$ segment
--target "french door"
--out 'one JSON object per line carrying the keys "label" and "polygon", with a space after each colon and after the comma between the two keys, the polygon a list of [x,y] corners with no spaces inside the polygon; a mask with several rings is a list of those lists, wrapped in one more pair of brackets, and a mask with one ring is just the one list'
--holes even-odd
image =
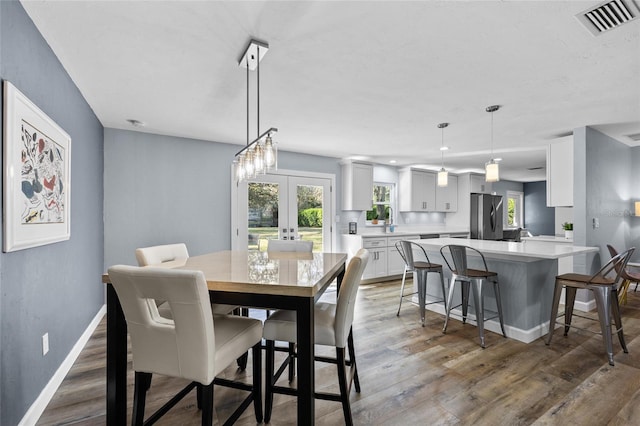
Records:
{"label": "french door", "polygon": [[332,203],[332,180],[327,178],[300,176],[281,174],[267,174],[237,184],[235,233],[232,230],[232,248],[238,250],[266,250],[269,239],[295,240],[301,239],[313,241],[315,252],[330,252],[332,248],[332,235],[331,218],[333,214]]}

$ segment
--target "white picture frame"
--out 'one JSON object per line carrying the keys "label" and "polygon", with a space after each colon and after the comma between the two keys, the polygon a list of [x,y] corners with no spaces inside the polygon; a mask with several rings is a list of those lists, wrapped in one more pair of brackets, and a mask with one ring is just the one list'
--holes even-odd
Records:
{"label": "white picture frame", "polygon": [[5,80],[3,84],[4,95],[3,116],[3,252],[10,252],[45,245],[70,239],[71,145],[71,137],[12,84]]}

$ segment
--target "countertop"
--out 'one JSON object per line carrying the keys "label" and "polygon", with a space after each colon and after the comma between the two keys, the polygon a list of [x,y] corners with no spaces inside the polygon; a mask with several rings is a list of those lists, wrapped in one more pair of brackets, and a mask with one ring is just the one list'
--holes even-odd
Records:
{"label": "countertop", "polygon": [[401,229],[397,229],[393,232],[390,232],[388,228],[385,233],[383,227],[371,227],[360,231],[359,229],[357,234],[344,234],[342,235],[353,237],[391,237],[396,236],[400,237],[405,236],[413,236],[423,234],[448,234],[469,233],[469,229],[459,228],[432,227]]}
{"label": "countertop", "polygon": [[562,236],[546,235],[539,235],[541,236],[525,237],[520,238],[524,241],[538,241],[543,242],[568,243],[573,243],[573,239],[566,239],[566,238]]}
{"label": "countertop", "polygon": [[565,243],[530,244],[526,241],[520,242],[513,242],[482,240],[451,238],[439,238],[437,239],[430,239],[420,240],[419,244],[431,250],[450,244],[457,245],[466,245],[476,249],[483,253],[488,258],[498,258],[516,260],[531,261],[543,259],[554,259],[599,251],[599,247],[590,247],[576,246]]}

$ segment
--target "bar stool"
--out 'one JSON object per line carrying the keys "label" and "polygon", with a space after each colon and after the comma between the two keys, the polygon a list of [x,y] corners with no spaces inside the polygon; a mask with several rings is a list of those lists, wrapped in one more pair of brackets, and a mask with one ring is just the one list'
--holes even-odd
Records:
{"label": "bar stool", "polygon": [[[638,285],[640,282],[640,271],[636,270],[630,270],[628,263],[623,269],[622,267],[621,277],[623,281],[618,291],[618,299],[619,303],[626,303],[627,299],[627,295],[630,284],[634,282],[636,283],[636,287],[634,291],[637,291]],[[610,245],[606,245],[612,257],[618,255],[617,250]]]}
{"label": "bar stool", "polygon": [[[396,242],[395,246],[405,264],[400,294],[400,299],[397,316],[399,316],[403,298],[416,294],[416,292],[406,295],[404,293],[406,276],[407,272],[415,272],[418,278],[417,283],[419,304],[420,308],[422,326],[424,327],[425,323],[425,306],[430,304],[443,302],[446,309],[446,292],[444,282],[442,265],[431,263],[424,248],[420,245],[414,242],[406,240]],[[442,299],[426,303],[426,288],[428,280],[428,273],[439,273],[442,292]],[[423,260],[415,260],[413,249],[419,249],[418,253],[422,253]]]}
{"label": "bar stool", "polygon": [[[470,283],[473,295],[481,347],[485,349],[484,321],[498,317],[500,324],[503,336],[507,337],[505,332],[498,280],[498,273],[489,271],[483,254],[479,251],[471,247],[459,245],[446,245],[441,248],[440,252],[452,274],[446,308],[446,313],[443,333],[446,333],[449,318],[452,305],[454,290],[454,284],[459,281],[462,286],[462,303],[456,306],[462,306],[462,311],[463,325],[466,321],[468,308],[469,290]],[[493,283],[494,290],[498,314],[491,317],[485,318],[483,286],[484,281]],[[480,256],[484,266],[484,270],[468,268],[467,259],[467,251],[471,251]],[[446,253],[447,251],[453,262],[453,268],[447,259]]]}
{"label": "bar stool", "polygon": [[[564,336],[567,336],[570,327],[579,328],[571,325],[576,292],[580,288],[592,291],[594,295],[601,330],[610,365],[614,366],[612,343],[611,318],[613,316],[619,340],[624,353],[628,353],[623,333],[618,298],[618,283],[625,267],[635,248],[631,248],[615,256],[596,273],[590,276],[582,274],[572,273],[563,274],[556,277],[554,294],[548,335],[545,344],[549,345],[553,335],[558,316],[558,310],[562,289],[565,289],[565,315],[564,328]],[[575,314],[575,316],[591,320],[590,318]],[[607,277],[610,275],[616,278]]]}

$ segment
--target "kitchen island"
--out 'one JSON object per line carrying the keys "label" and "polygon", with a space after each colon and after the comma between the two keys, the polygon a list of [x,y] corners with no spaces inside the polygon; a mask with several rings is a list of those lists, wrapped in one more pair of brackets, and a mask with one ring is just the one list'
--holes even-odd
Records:
{"label": "kitchen island", "polygon": [[[426,249],[432,263],[443,263],[446,278],[450,278],[451,274],[443,260],[439,250],[442,246],[452,244],[469,246],[482,252],[485,257],[489,270],[497,272],[499,279],[505,328],[508,337],[527,343],[531,342],[546,334],[548,330],[555,279],[558,272],[558,259],[580,255],[597,255],[599,248],[574,246],[569,244],[537,243],[532,241],[512,242],[448,238],[436,238],[416,241]],[[487,285],[485,295],[485,305],[488,310],[497,311],[492,287]],[[469,267],[483,269],[481,258],[478,255],[469,257]],[[485,321],[485,329],[500,333],[500,326],[497,320]],[[428,285],[429,297],[440,298],[436,285]],[[430,304],[428,309],[444,314],[444,306],[440,304]],[[458,286],[454,298],[454,306],[460,303],[460,291]],[[470,306],[470,322],[475,324],[475,314]],[[458,314],[455,318],[461,316],[461,309],[451,311]]]}

